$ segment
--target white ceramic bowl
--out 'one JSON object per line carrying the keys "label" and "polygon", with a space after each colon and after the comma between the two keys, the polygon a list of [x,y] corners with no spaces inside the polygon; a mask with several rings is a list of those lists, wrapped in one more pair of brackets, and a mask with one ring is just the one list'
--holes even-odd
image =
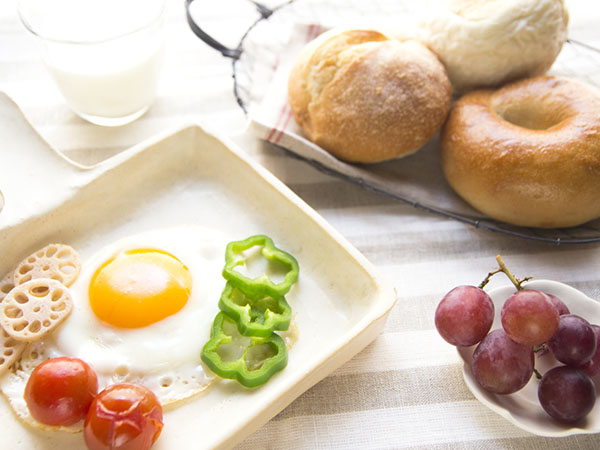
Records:
{"label": "white ceramic bowl", "polygon": [[[561,437],[577,434],[590,434],[600,432],[600,399],[598,399],[594,408],[585,419],[574,425],[564,424],[556,421],[546,414],[539,403],[537,393],[539,381],[534,375],[526,386],[518,392],[508,395],[496,395],[483,390],[475,379],[471,370],[472,355],[476,346],[463,348],[458,347],[459,354],[464,361],[463,374],[466,385],[476,398],[493,411],[499,414],[521,429],[540,436]],[[590,298],[575,288],[559,282],[548,280],[535,280],[525,283],[524,287],[531,289],[537,289],[557,296],[567,305],[571,313],[579,315],[593,324],[600,324],[600,302]],[[492,329],[501,328],[500,312],[505,301],[515,290],[514,286],[508,285],[493,289],[488,292],[495,305],[495,316]],[[560,365],[548,351],[545,355],[536,356],[535,366],[538,371],[543,374],[552,367]],[[595,380],[598,393],[600,394],[600,380]]]}

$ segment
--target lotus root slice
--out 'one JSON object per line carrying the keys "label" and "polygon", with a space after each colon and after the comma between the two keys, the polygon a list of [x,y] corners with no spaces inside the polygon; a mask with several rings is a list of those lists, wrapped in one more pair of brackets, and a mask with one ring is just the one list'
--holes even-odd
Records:
{"label": "lotus root slice", "polygon": [[6,295],[13,289],[15,285],[14,280],[14,274],[13,272],[9,272],[1,281],[0,279],[0,303],[1,303]]}
{"label": "lotus root slice", "polygon": [[37,251],[26,258],[18,265],[14,273],[14,281],[16,285],[19,285],[36,278],[48,278],[56,280],[67,286],[71,286],[78,276],[81,268],[80,258],[77,252],[70,246],[63,244],[49,244],[49,245]]}
{"label": "lotus root slice", "polygon": [[4,374],[14,362],[18,360],[26,347],[27,343],[19,341],[8,335],[4,329],[0,327],[0,376]]}
{"label": "lotus root slice", "polygon": [[66,287],[56,280],[39,278],[28,281],[12,289],[0,305],[0,324],[10,336],[20,341],[31,342],[42,338],[51,332],[68,317],[73,308],[73,301],[70,293]]}

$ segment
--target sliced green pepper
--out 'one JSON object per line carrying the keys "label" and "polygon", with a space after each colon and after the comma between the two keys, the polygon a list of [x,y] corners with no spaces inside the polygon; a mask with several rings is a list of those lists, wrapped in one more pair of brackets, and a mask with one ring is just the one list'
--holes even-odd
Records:
{"label": "sliced green pepper", "polygon": [[[298,278],[299,272],[299,268],[298,263],[294,257],[288,253],[276,247],[271,238],[264,235],[255,235],[241,241],[234,241],[229,243],[226,248],[225,259],[225,266],[223,270],[223,277],[243,292],[248,296],[253,298],[268,297],[282,297],[289,291]],[[280,283],[274,283],[266,273],[254,278],[250,278],[240,273],[236,267],[246,264],[247,258],[242,252],[255,246],[262,246],[261,253],[264,258],[269,262],[276,262],[284,266],[286,270],[286,274]]]}
{"label": "sliced green pepper", "polygon": [[226,313],[236,321],[240,333],[247,336],[258,336],[269,337],[274,330],[283,331],[288,329],[291,319],[291,308],[286,300],[283,296],[275,298],[268,296],[255,299],[250,298],[232,284],[227,282],[219,300],[219,308]]}
{"label": "sliced green pepper", "polygon": [[201,353],[201,359],[214,373],[223,378],[235,379],[245,387],[254,387],[264,384],[277,372],[283,369],[287,364],[287,352],[285,343],[281,337],[274,333],[267,337],[249,337],[239,334],[235,320],[223,312],[219,312],[214,320],[209,341],[204,346]]}

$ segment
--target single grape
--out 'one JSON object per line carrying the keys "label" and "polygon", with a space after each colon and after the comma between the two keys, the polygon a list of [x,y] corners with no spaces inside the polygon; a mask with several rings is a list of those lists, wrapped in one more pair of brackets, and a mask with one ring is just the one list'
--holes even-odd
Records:
{"label": "single grape", "polygon": [[456,287],[446,294],[440,302],[435,313],[435,325],[441,337],[451,344],[459,346],[470,346],[478,343],[485,337],[492,325],[494,316],[494,305],[487,293],[478,287],[465,285]]}
{"label": "single grape", "polygon": [[543,292],[536,290],[527,289],[517,291],[506,300],[501,311],[501,320],[503,328],[511,339],[518,343],[529,346],[536,346],[544,343],[551,338],[558,328],[559,320],[559,316],[558,312],[547,295]]}
{"label": "single grape", "polygon": [[559,298],[558,297],[551,294],[546,293],[546,294],[550,299],[560,315],[570,314],[570,311],[564,302]]}
{"label": "single grape", "polygon": [[497,394],[508,394],[516,392],[526,385],[531,377],[534,367],[534,354],[532,348],[515,342],[500,328],[489,333],[480,343],[473,354],[472,369],[475,379],[485,390]]}
{"label": "single grape", "polygon": [[575,422],[583,418],[591,411],[594,406],[596,398],[596,392],[594,384],[590,377],[582,371],[578,369],[566,366],[559,366],[553,368],[544,374],[540,382],[538,389],[538,396],[540,403],[545,411],[552,417],[560,421],[570,423]]}
{"label": "single grape", "polygon": [[559,326],[556,332],[548,342],[548,347],[557,360],[567,365],[576,367],[586,363],[590,360],[596,351],[597,343],[596,334],[591,326],[586,320],[579,316],[572,314],[560,316]]}
{"label": "single grape", "polygon": [[597,343],[595,352],[591,359],[580,367],[586,374],[592,377],[600,376],[600,326],[596,325],[591,325],[596,335],[596,339]]}

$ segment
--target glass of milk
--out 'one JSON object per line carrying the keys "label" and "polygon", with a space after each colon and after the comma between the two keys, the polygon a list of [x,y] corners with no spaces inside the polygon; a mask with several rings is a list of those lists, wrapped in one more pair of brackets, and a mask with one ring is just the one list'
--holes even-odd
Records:
{"label": "glass of milk", "polygon": [[155,99],[164,50],[163,26],[166,0],[19,0],[19,14],[25,27],[39,38],[42,49],[43,60],[58,88],[73,111],[86,120],[99,125],[114,126],[126,124],[140,117],[151,105]]}

